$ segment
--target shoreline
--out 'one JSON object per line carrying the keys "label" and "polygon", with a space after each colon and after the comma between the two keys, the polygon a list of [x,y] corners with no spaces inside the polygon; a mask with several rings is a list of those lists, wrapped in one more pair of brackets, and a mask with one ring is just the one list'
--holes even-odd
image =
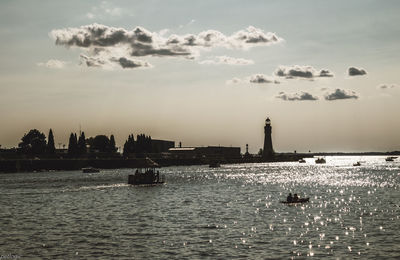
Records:
{"label": "shoreline", "polygon": [[[145,160],[144,158],[127,159],[117,158],[111,158],[107,159],[6,159],[0,160],[0,173],[11,173],[51,171],[80,170],[86,167],[91,167],[103,169],[137,168],[144,168]],[[150,158],[154,161],[161,167],[176,166],[205,165],[216,161],[222,164],[258,163],[267,162],[297,161],[302,158],[313,156],[306,154],[277,154],[273,157],[269,158],[254,157],[242,158]]]}

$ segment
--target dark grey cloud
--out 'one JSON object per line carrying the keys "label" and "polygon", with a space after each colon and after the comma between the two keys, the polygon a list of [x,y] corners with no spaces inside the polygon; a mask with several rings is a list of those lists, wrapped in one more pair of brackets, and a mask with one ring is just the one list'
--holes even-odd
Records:
{"label": "dark grey cloud", "polygon": [[314,101],[318,100],[318,97],[314,96],[312,94],[305,92],[301,92],[299,95],[298,93],[292,94],[287,94],[283,92],[281,92],[275,97],[286,101]]}
{"label": "dark grey cloud", "polygon": [[377,87],[378,88],[383,90],[386,89],[396,88],[400,86],[396,84],[382,84]]}
{"label": "dark grey cloud", "polygon": [[117,63],[123,68],[131,68],[146,67],[150,67],[152,66],[148,63],[143,61],[138,60],[138,61],[128,59],[124,57],[122,57],[118,59],[111,59],[111,61],[113,61]]}
{"label": "dark grey cloud", "polygon": [[86,65],[88,67],[96,67],[100,68],[104,67],[107,63],[107,61],[100,58],[96,58],[87,56],[83,54],[80,55],[81,61],[81,63]]}
{"label": "dark grey cloud", "polygon": [[115,57],[109,57],[105,56],[104,59],[102,56],[96,57],[90,57],[83,54],[80,55],[81,61],[81,63],[87,66],[88,67],[93,67],[111,69],[115,68],[116,66],[120,67],[124,69],[131,69],[143,67],[145,68],[152,67],[149,63],[144,61],[138,60],[134,60],[128,59],[124,57],[117,58]]}
{"label": "dark grey cloud", "polygon": [[280,77],[284,77],[289,79],[300,78],[312,79],[318,77],[333,77],[333,75],[330,71],[325,69],[317,70],[311,66],[302,66],[296,65],[294,66],[279,66],[275,72],[275,75]]}
{"label": "dark grey cloud", "polygon": [[357,99],[360,97],[353,91],[338,89],[336,89],[336,90],[332,92],[325,95],[325,100],[331,101],[345,99]]}
{"label": "dark grey cloud", "polygon": [[248,78],[248,81],[251,83],[261,84],[270,83],[279,84],[280,82],[269,76],[262,74],[254,74]]}
{"label": "dark grey cloud", "polygon": [[357,76],[366,75],[367,73],[364,69],[353,67],[349,67],[348,70],[348,75],[351,76]]}
{"label": "dark grey cloud", "polygon": [[[106,59],[104,55],[113,56],[121,56],[128,60],[131,57],[153,56],[162,57],[184,57],[190,59],[199,56],[200,50],[218,47],[232,49],[248,49],[255,46],[265,46],[283,41],[283,39],[272,33],[250,26],[244,30],[239,31],[229,36],[215,30],[209,30],[201,32],[198,34],[176,35],[171,35],[168,37],[164,37],[164,33],[151,32],[142,27],[137,27],[132,30],[127,30],[123,28],[112,27],[95,23],[75,28],[69,28],[52,30],[50,34],[54,39],[56,45],[68,47],[77,47],[87,51],[86,58],[83,58],[88,66],[100,66],[99,61]],[[96,49],[101,52],[95,52]],[[225,62],[230,62],[233,60],[229,60]]]}

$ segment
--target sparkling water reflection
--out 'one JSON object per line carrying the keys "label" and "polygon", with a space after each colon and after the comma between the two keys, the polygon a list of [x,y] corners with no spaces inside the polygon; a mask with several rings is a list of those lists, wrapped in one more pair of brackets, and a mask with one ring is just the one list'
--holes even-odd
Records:
{"label": "sparkling water reflection", "polygon": [[[327,157],[327,164],[317,165],[309,158],[306,164],[292,163],[276,163],[229,165],[211,169],[206,166],[172,167],[162,169],[167,178],[167,184],[153,187],[133,187],[126,184],[127,176],[132,170],[105,170],[99,173],[85,174],[77,171],[36,173],[6,174],[0,175],[1,184],[0,245],[2,255],[13,254],[23,257],[58,258],[89,258],[164,259],[168,258],[185,259],[211,258],[215,259],[248,258],[256,259],[320,257],[373,259],[400,257],[400,223],[399,216],[400,160],[385,163],[384,157]],[[290,192],[296,192],[302,197],[310,197],[310,203],[297,205],[287,205],[279,203]],[[360,161],[362,166],[352,167],[355,161]]]}

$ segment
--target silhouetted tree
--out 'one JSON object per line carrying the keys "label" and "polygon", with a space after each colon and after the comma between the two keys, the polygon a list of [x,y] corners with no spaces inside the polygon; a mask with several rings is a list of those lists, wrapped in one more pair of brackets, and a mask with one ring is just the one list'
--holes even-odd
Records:
{"label": "silhouetted tree", "polygon": [[77,138],[76,134],[72,133],[70,135],[68,147],[68,154],[73,157],[76,157],[78,154],[78,149]]}
{"label": "silhouetted tree", "polygon": [[[103,135],[97,135],[96,137],[87,139],[87,143],[89,144],[91,152],[96,151],[104,153],[114,153],[116,150],[115,145],[115,141],[114,139],[114,144],[112,145],[111,141],[107,136]],[[111,136],[112,138],[114,137],[112,136]]]}
{"label": "silhouetted tree", "polygon": [[110,152],[114,153],[115,152],[117,151],[115,140],[114,135],[111,135],[110,138]]}
{"label": "silhouetted tree", "polygon": [[22,142],[18,145],[21,149],[22,153],[30,155],[40,155],[46,152],[46,136],[42,133],[36,129],[33,129],[29,131],[29,133],[24,135],[21,139]]}
{"label": "silhouetted tree", "polygon": [[135,144],[134,135],[132,134],[130,135],[129,135],[127,140],[125,142],[123,149],[123,155],[126,156],[131,153],[135,153]]}
{"label": "silhouetted tree", "polygon": [[47,146],[47,153],[51,155],[54,154],[55,154],[55,146],[53,133],[51,128],[49,131]]}
{"label": "silhouetted tree", "polygon": [[77,144],[78,148],[78,154],[80,155],[84,155],[86,152],[86,140],[84,132],[82,132],[80,136]]}

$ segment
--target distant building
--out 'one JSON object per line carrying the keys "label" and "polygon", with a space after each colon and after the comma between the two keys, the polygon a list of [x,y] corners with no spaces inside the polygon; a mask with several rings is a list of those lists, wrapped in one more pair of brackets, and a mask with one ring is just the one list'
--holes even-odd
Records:
{"label": "distant building", "polygon": [[175,143],[174,141],[160,140],[152,139],[151,141],[152,149],[153,153],[157,153],[168,152],[169,149],[175,147]]}
{"label": "distant building", "polygon": [[274,154],[272,143],[272,136],[271,138],[272,129],[271,122],[269,118],[267,118],[265,123],[264,130],[264,134],[265,134],[264,138],[263,157],[264,158],[269,158],[273,156]]}
{"label": "distant building", "polygon": [[240,151],[240,147],[232,147],[212,146],[205,147],[188,147],[170,148],[169,151],[173,157],[178,158],[240,158],[241,156]]}

